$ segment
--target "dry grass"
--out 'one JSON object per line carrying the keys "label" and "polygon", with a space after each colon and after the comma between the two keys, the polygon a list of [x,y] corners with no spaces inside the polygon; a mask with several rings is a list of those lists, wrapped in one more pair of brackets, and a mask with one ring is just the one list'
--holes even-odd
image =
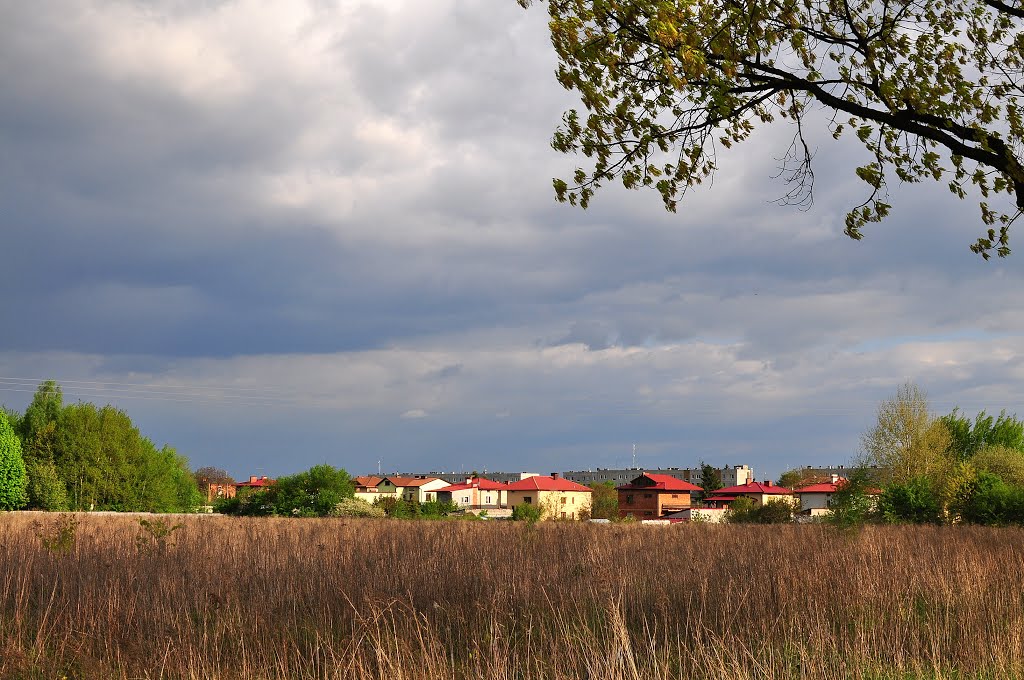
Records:
{"label": "dry grass", "polygon": [[873,528],[852,537],[817,527],[676,526],[664,528],[553,523],[531,527],[516,523],[406,522],[391,520],[321,520],[190,518],[162,544],[134,518],[80,516],[74,545],[65,550],[57,539],[58,516],[0,515],[0,678],[306,678],[473,679],[866,678],[1024,678],[1024,531],[971,528]]}

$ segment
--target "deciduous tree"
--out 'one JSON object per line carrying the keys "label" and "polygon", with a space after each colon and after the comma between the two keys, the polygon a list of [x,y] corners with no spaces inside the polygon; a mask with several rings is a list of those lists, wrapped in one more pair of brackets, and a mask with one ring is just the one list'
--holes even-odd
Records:
{"label": "deciduous tree", "polygon": [[671,212],[689,189],[709,179],[717,169],[717,151],[747,141],[758,126],[787,126],[793,140],[779,176],[788,183],[781,201],[805,205],[812,199],[814,140],[808,136],[808,111],[824,108],[831,137],[852,133],[866,150],[866,161],[854,170],[865,185],[864,200],[850,209],[845,222],[847,236],[859,240],[864,226],[888,215],[887,186],[894,176],[899,182],[940,181],[959,199],[973,187],[981,195],[981,220],[987,230],[970,248],[986,257],[1008,255],[1008,226],[1024,206],[1024,173],[1019,148],[1024,138],[1021,98],[1024,84],[1024,9],[1018,0],[711,0],[703,1],[627,0],[547,0],[551,38],[558,58],[557,79],[562,86],[579,94],[584,109],[567,112],[551,143],[559,151],[587,156],[589,166],[553,183],[558,199],[586,207],[597,188],[616,179],[629,189],[653,187]]}
{"label": "deciduous tree", "polygon": [[878,407],[876,424],[861,437],[865,464],[878,466],[882,482],[905,482],[920,475],[936,479],[943,475],[951,463],[949,454],[950,436],[944,424],[930,415],[926,394],[914,384],[906,383],[898,388],[895,397],[882,401]]}
{"label": "deciduous tree", "polygon": [[22,457],[20,440],[8,421],[6,413],[0,411],[0,510],[13,510],[23,507],[27,501],[27,479],[25,466]]}

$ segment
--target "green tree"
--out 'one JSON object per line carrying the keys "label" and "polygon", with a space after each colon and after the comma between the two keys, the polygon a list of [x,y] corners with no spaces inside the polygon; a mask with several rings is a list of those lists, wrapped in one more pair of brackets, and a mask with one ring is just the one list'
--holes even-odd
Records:
{"label": "green tree", "polygon": [[0,510],[13,510],[23,507],[27,501],[27,486],[28,482],[24,463],[21,452],[21,442],[9,422],[5,412],[0,412]]}
{"label": "green tree", "polygon": [[848,477],[845,481],[838,484],[836,491],[832,495],[829,507],[831,512],[827,517],[826,521],[834,526],[844,529],[849,529],[861,526],[870,519],[875,509],[876,503],[871,494],[871,475],[865,468],[855,468],[850,472]]}
{"label": "green tree", "polygon": [[893,484],[885,488],[878,501],[879,513],[884,520],[890,523],[936,524],[941,524],[944,515],[941,498],[935,488],[933,480],[924,476],[917,476],[903,482]]}
{"label": "green tree", "polygon": [[[63,409],[63,398],[61,386],[52,380],[47,380],[39,385],[30,403],[20,421],[18,432],[23,442],[32,442],[38,433],[50,424],[55,424],[58,420]],[[25,458],[30,459],[35,456],[30,455]]]}
{"label": "green tree", "polygon": [[615,484],[609,481],[599,483],[595,483],[589,487],[592,489],[590,509],[588,519],[604,519],[617,520],[619,516],[619,512],[618,493],[615,488]]}
{"label": "green tree", "polygon": [[[758,126],[787,125],[794,136],[780,175],[789,184],[781,201],[802,204],[811,201],[813,140],[807,138],[806,112],[824,106],[832,138],[852,132],[865,148],[868,161],[854,170],[865,185],[865,200],[846,215],[846,235],[859,240],[862,227],[888,215],[887,186],[891,174],[901,182],[941,181],[960,199],[972,185],[982,195],[981,220],[990,229],[970,247],[985,257],[1008,254],[1008,224],[1024,203],[1024,169],[1018,151],[1024,139],[1021,103],[1024,40],[1018,39],[1024,8],[1015,0],[922,0],[894,3],[878,0],[823,1],[775,0],[668,2],[661,0],[547,0],[559,84],[580,96],[584,111],[568,110],[551,143],[557,151],[587,156],[589,168],[578,168],[571,178],[554,180],[557,199],[586,207],[597,188],[617,178],[627,189],[654,188],[671,212],[686,191],[714,176],[717,150],[745,142]],[[1006,207],[990,207],[987,202],[994,193],[1014,196]]]}
{"label": "green tree", "polygon": [[150,440],[142,436],[127,414],[109,405],[100,408],[87,402],[63,407],[57,422],[52,454],[58,474],[65,485],[73,509],[86,510],[93,509],[166,512],[192,510],[197,504],[198,492],[186,459],[167,446],[158,450]]}
{"label": "green tree", "polygon": [[756,502],[748,496],[739,496],[729,504],[726,516],[726,521],[730,523],[751,523],[755,522],[757,506]]}
{"label": "green tree", "polygon": [[270,491],[270,498],[276,513],[280,515],[325,516],[331,514],[339,503],[354,496],[354,486],[347,471],[325,464],[310,467],[307,471],[293,475],[279,478]]}
{"label": "green tree", "polygon": [[705,497],[709,494],[721,488],[722,484],[721,471],[709,464],[702,461],[700,465],[701,473],[701,480],[702,496]]}
{"label": "green tree", "polygon": [[989,416],[985,411],[978,412],[973,422],[956,408],[953,412],[940,418],[950,433],[951,441],[950,450],[960,461],[969,459],[980,449],[985,446],[1000,446],[1016,450],[1024,454],[1024,423],[1014,415],[1007,415],[1005,410],[1001,411],[998,417]]}
{"label": "green tree", "polygon": [[26,465],[26,469],[28,480],[27,490],[29,507],[49,511],[67,511],[70,506],[65,485],[58,476],[55,465],[48,461],[35,461]]}
{"label": "green tree", "polygon": [[538,505],[526,503],[521,503],[513,508],[511,518],[516,521],[525,521],[532,524],[542,519],[543,509]]}
{"label": "green tree", "polygon": [[787,500],[781,499],[776,499],[768,501],[754,510],[754,518],[757,523],[766,524],[772,524],[787,523],[793,520],[793,504]]}
{"label": "green tree", "polygon": [[929,412],[927,397],[916,385],[906,383],[898,388],[895,397],[881,402],[878,408],[876,424],[862,436],[863,466],[877,466],[883,483],[894,482],[901,483],[922,475],[938,480],[946,473],[952,461],[949,454],[950,436],[943,422],[932,417]]}
{"label": "green tree", "polygon": [[971,457],[970,462],[976,470],[993,474],[1009,485],[1013,486],[1024,487],[1024,452],[1017,449],[998,445],[984,445]]}

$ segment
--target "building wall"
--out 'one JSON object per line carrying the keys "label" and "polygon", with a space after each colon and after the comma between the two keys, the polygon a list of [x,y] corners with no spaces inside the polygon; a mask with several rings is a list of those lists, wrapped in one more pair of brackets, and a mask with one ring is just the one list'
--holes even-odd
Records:
{"label": "building wall", "polygon": [[660,491],[656,489],[631,489],[618,491],[619,507],[619,516],[624,518],[631,515],[635,518],[640,519],[657,518],[669,512],[680,511],[690,506],[690,492],[682,492]]}
{"label": "building wall", "polygon": [[579,519],[580,512],[590,508],[592,493],[580,491],[539,491],[535,490],[515,491],[507,491],[508,507],[513,508],[527,502],[541,507],[544,513],[543,519]]}
{"label": "building wall", "polygon": [[800,510],[803,511],[814,509],[826,509],[830,507],[831,493],[799,493],[800,505]]}

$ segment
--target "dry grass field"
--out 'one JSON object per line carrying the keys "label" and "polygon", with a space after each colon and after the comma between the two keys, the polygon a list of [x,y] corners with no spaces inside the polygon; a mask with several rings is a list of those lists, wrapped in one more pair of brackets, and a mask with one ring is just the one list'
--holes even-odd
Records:
{"label": "dry grass field", "polygon": [[813,526],[595,526],[565,523],[535,525],[495,522],[182,518],[182,527],[161,539],[161,525],[142,526],[138,517],[78,515],[76,528],[57,515],[0,514],[0,678],[371,678],[440,680],[746,678],[1024,678],[1024,531],[971,528],[872,528],[852,536]]}

